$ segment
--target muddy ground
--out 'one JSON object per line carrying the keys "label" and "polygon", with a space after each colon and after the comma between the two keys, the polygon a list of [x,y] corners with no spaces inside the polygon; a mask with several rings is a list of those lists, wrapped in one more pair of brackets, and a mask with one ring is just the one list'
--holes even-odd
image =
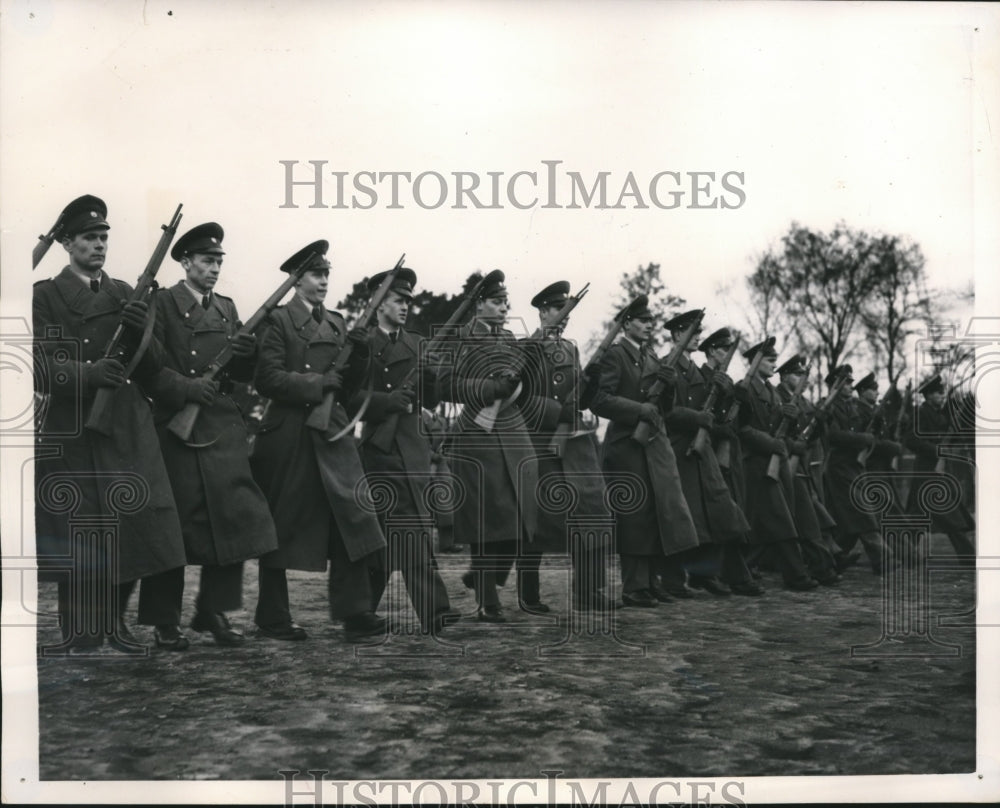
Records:
{"label": "muddy ground", "polygon": [[[390,585],[387,613],[399,615],[400,626],[385,645],[364,648],[348,644],[326,615],[326,579],[319,574],[290,573],[293,611],[311,637],[302,644],[251,637],[243,649],[221,649],[207,636],[188,631],[193,646],[184,654],[152,650],[147,658],[39,659],[40,773],[42,780],[276,779],[280,769],[326,769],[332,778],[539,778],[544,769],[561,769],[565,778],[674,776],[938,773],[975,771],[975,631],[968,617],[946,618],[974,608],[974,572],[937,571],[929,578],[934,639],[961,651],[955,656],[907,658],[905,643],[889,639],[880,658],[852,655],[851,647],[877,641],[882,634],[882,581],[861,566],[850,569],[839,586],[808,593],[784,592],[776,575],[765,573],[766,597],[719,599],[703,593],[695,600],[620,612],[613,624],[567,627],[567,572],[563,561],[548,559],[543,567],[543,598],[558,608],[553,616],[520,613],[510,584],[501,594],[511,622],[502,626],[479,624],[469,617],[448,629],[443,642],[412,634],[413,612],[400,604],[398,574]],[[444,554],[439,561],[455,607],[472,616],[475,602],[459,581],[468,557]],[[41,586],[39,643],[58,643],[53,585]],[[233,617],[251,633],[257,565],[246,565],[246,611]],[[185,619],[192,615],[198,570],[188,568]],[[945,537],[934,536],[934,552],[951,554]],[[151,630],[135,626],[136,637],[152,642]]]}

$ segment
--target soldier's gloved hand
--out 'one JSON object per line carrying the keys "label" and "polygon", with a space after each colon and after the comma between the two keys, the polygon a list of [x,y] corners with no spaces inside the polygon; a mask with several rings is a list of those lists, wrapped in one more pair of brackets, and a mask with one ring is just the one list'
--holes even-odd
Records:
{"label": "soldier's gloved hand", "polygon": [[783,440],[771,438],[771,453],[776,454],[782,457],[788,457],[788,450]]}
{"label": "soldier's gloved hand", "polygon": [[110,358],[103,358],[90,365],[88,381],[94,386],[116,388],[125,382],[125,368],[118,360]]}
{"label": "soldier's gloved hand", "polygon": [[188,401],[208,406],[213,403],[218,392],[219,386],[215,381],[203,378],[190,380],[186,390],[186,397]]}
{"label": "soldier's gloved hand", "polygon": [[718,440],[723,440],[734,441],[737,437],[736,432],[731,424],[721,424],[717,423],[712,426],[711,433],[712,437]]}
{"label": "soldier's gloved hand", "polygon": [[391,391],[388,395],[388,401],[387,408],[390,413],[408,413],[412,411],[412,404],[415,397],[415,393],[412,388],[407,387],[403,387]]}
{"label": "soldier's gloved hand", "polygon": [[145,301],[131,301],[125,304],[122,310],[121,321],[127,326],[132,329],[140,332],[144,330],[149,307]]}
{"label": "soldier's gloved hand", "polygon": [[712,413],[702,410],[698,411],[695,419],[698,426],[707,430],[711,430],[714,423],[714,416]]}
{"label": "soldier's gloved hand", "polygon": [[865,448],[873,448],[876,442],[874,434],[867,432],[857,433],[860,437],[864,438],[865,442]]}
{"label": "soldier's gloved hand", "polygon": [[718,387],[724,394],[730,394],[734,388],[734,384],[731,378],[724,372],[720,370],[716,370],[712,376],[712,383]]}
{"label": "soldier's gloved hand", "polygon": [[494,400],[504,399],[508,398],[513,394],[517,387],[517,379],[511,376],[506,374],[498,377],[493,380],[494,392],[493,390]]}
{"label": "soldier's gloved hand", "polygon": [[749,392],[747,387],[740,385],[734,385],[733,391],[733,395],[736,401],[742,404],[746,404],[749,403],[750,397]]}
{"label": "soldier's gloved hand", "polygon": [[357,348],[367,348],[370,341],[370,336],[366,329],[359,327],[354,327],[347,332],[347,339]]}
{"label": "soldier's gloved hand", "polygon": [[238,358],[244,359],[252,357],[256,351],[256,339],[255,335],[244,332],[239,332],[232,340],[232,351],[234,356]]}
{"label": "soldier's gloved hand", "polygon": [[781,405],[781,411],[783,416],[788,419],[791,420],[797,419],[799,413],[799,409],[794,403],[789,402]]}
{"label": "soldier's gloved hand", "polygon": [[639,420],[644,421],[658,427],[662,419],[658,409],[652,402],[645,402],[640,405],[640,410],[638,416]]}
{"label": "soldier's gloved hand", "polygon": [[657,370],[656,375],[657,380],[666,386],[674,386],[676,382],[677,372],[675,368],[670,366],[660,365]]}
{"label": "soldier's gloved hand", "polygon": [[342,385],[342,376],[339,371],[332,369],[324,372],[322,379],[322,389],[324,393],[335,391],[341,389]]}
{"label": "soldier's gloved hand", "polygon": [[571,402],[567,402],[562,405],[558,419],[558,423],[575,424],[577,413],[577,409],[575,404]]}
{"label": "soldier's gloved hand", "polygon": [[804,440],[791,439],[787,439],[785,441],[787,449],[789,455],[805,456],[807,449],[807,444]]}

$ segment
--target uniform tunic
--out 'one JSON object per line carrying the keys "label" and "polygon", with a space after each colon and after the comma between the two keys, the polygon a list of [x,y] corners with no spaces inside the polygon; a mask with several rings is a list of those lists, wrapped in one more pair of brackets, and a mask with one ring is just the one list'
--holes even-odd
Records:
{"label": "uniform tunic", "polygon": [[864,465],[858,461],[859,452],[871,445],[870,434],[865,433],[866,423],[859,412],[856,399],[839,397],[831,405],[827,429],[828,457],[826,471],[826,504],[836,521],[840,534],[847,536],[878,531],[878,523],[874,514],[862,510],[854,504],[851,489],[854,480],[865,471]]}
{"label": "uniform tunic", "polygon": [[620,505],[616,512],[618,552],[624,555],[671,555],[698,546],[697,531],[683,493],[673,449],[663,430],[659,430],[650,442],[642,446],[630,437],[638,424],[641,405],[648,400],[647,391],[655,381],[658,364],[654,357],[641,352],[630,340],[623,339],[609,349],[601,361],[599,384],[590,408],[596,415],[610,419],[604,442],[602,464],[608,486],[632,490],[625,496],[611,496],[612,508],[616,502]]}
{"label": "uniform tunic", "polygon": [[[73,514],[116,518],[120,563],[116,581],[126,582],[185,565],[185,557],[181,528],[154,427],[151,409],[138,384],[156,374],[162,358],[160,348],[154,339],[136,370],[133,382],[121,385],[112,397],[114,433],[109,437],[82,427],[97,393],[89,365],[101,359],[133,290],[129,285],[103,274],[98,294],[93,292],[67,266],[56,278],[36,283],[33,292],[33,325],[36,343],[36,390],[47,396],[42,402],[35,463],[37,552],[43,568],[66,567],[57,557],[70,554],[69,522]],[[67,504],[51,475],[72,474],[82,496],[69,513],[57,513]],[[127,490],[114,488],[128,474],[145,483],[146,501],[133,513]]]}
{"label": "uniform tunic", "polygon": [[163,455],[181,518],[189,564],[225,565],[260,556],[277,548],[277,537],[265,497],[250,472],[246,426],[239,408],[226,393],[233,381],[250,381],[254,361],[234,358],[227,366],[228,379],[221,382],[222,391],[210,406],[202,405],[189,443],[209,445],[193,449],[166,428],[171,418],[186,405],[188,389],[241,327],[233,300],[214,293],[206,311],[183,282],[157,295],[156,334],[164,348],[164,366],[149,387],[154,399],[154,415]]}
{"label": "uniform tunic", "polygon": [[[307,305],[297,298],[274,312],[260,347],[255,379],[257,390],[271,401],[255,442],[250,468],[267,498],[277,530],[279,549],[260,558],[263,566],[321,572],[326,569],[331,535],[340,538],[351,561],[385,549],[386,543],[374,512],[361,507],[364,495],[364,471],[353,436],[347,435],[332,444],[305,423],[312,409],[323,401],[322,374],[330,368],[346,337],[346,326],[340,313],[325,311],[322,322],[317,323]],[[368,353],[355,349],[344,375],[344,401],[367,376]],[[335,429],[346,425],[349,419],[338,397],[333,406],[330,425]]]}

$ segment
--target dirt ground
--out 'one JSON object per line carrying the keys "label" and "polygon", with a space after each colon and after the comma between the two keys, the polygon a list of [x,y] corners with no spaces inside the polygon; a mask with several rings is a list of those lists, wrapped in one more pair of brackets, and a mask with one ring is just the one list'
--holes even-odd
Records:
{"label": "dirt ground", "polygon": [[[303,644],[252,637],[240,650],[218,648],[209,636],[187,631],[193,645],[185,654],[151,650],[149,656],[39,659],[40,771],[41,780],[276,779],[280,769],[325,769],[329,779],[539,778],[544,769],[562,770],[565,778],[673,776],[940,773],[975,770],[975,631],[967,614],[975,605],[973,571],[933,572],[930,577],[930,613],[938,652],[957,646],[958,656],[906,657],[907,644],[891,638],[881,645],[882,658],[853,655],[850,647],[877,642],[882,634],[882,581],[863,566],[850,569],[839,586],[802,594],[783,590],[775,573],[765,574],[766,597],[721,599],[707,595],[650,609],[622,609],[613,624],[568,625],[566,561],[549,558],[543,567],[543,598],[555,606],[555,615],[535,616],[518,611],[511,584],[501,594],[510,622],[501,626],[476,623],[473,597],[460,583],[467,556],[442,554],[439,561],[455,607],[468,615],[438,642],[412,633],[414,619],[395,575],[381,611],[398,617],[398,629],[382,646],[347,645],[341,628],[327,618],[325,575],[290,573],[293,613],[311,635]],[[57,643],[53,584],[41,586],[39,643]],[[257,565],[246,565],[246,610],[232,617],[251,634]],[[191,618],[198,572],[188,569],[184,620]],[[951,554],[945,537],[934,536],[934,553]],[[134,627],[137,638],[152,642],[151,630]]]}

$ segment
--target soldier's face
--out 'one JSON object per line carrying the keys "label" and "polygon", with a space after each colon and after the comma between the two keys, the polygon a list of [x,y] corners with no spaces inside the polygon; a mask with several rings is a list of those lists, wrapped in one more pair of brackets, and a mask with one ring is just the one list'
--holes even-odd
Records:
{"label": "soldier's face", "polygon": [[877,397],[877,388],[867,387],[859,393],[859,397],[863,400],[871,404],[875,404]]}
{"label": "soldier's face", "polygon": [[[538,309],[541,327],[551,327],[555,325],[556,319],[561,309],[561,306],[543,306]],[[561,324],[565,326],[569,321],[568,316]]]}
{"label": "soldier's face", "polygon": [[759,373],[765,379],[770,377],[774,374],[776,361],[776,357],[770,356],[765,356],[761,361],[759,367]]}
{"label": "soldier's face", "polygon": [[[691,354],[696,350],[700,335],[702,332],[700,328],[692,338],[685,349],[685,353]],[[682,331],[671,331],[671,338],[673,342],[677,342],[681,335]]]}
{"label": "soldier's face", "polygon": [[489,298],[477,301],[477,316],[482,319],[490,323],[499,325],[505,323],[509,309],[509,302],[506,296]]}
{"label": "soldier's face", "polygon": [[626,335],[637,342],[641,343],[646,341],[649,337],[651,333],[653,325],[653,318],[629,319],[624,326]]}
{"label": "soldier's face", "polygon": [[803,374],[792,371],[793,372],[787,372],[781,376],[781,384],[788,389],[794,389]]}
{"label": "soldier's face", "polygon": [[191,256],[186,256],[181,259],[181,264],[185,271],[188,283],[197,290],[205,294],[211,291],[216,284],[220,273],[223,260],[222,255],[197,253]]}
{"label": "soldier's face", "polygon": [[380,316],[382,320],[382,324],[394,327],[401,327],[405,325],[408,314],[410,304],[410,300],[397,292],[390,291],[379,308]]}
{"label": "soldier's face", "polygon": [[708,350],[706,353],[706,358],[710,360],[716,366],[720,366],[724,360],[729,347],[730,346],[718,346]]}
{"label": "soldier's face", "polygon": [[91,274],[95,273],[103,267],[106,256],[108,241],[108,230],[96,230],[77,234],[70,238],[64,239],[62,243],[68,254],[71,266],[80,271]]}
{"label": "soldier's face", "polygon": [[329,269],[311,269],[304,273],[296,286],[298,295],[311,305],[315,306],[323,302],[327,293]]}
{"label": "soldier's face", "polygon": [[940,409],[944,405],[945,399],[945,394],[939,391],[937,392],[933,392],[927,395],[927,399],[933,407]]}

